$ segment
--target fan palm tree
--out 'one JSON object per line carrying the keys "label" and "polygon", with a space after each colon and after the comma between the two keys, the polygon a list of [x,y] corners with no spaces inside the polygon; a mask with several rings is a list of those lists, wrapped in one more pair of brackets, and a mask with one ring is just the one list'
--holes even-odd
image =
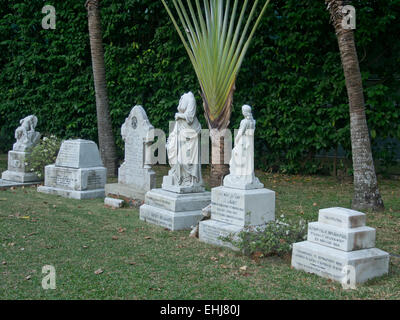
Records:
{"label": "fan palm tree", "polygon": [[[212,186],[220,185],[224,176],[228,171],[227,159],[224,159],[224,144],[220,134],[228,127],[230,121],[236,78],[252,38],[258,26],[270,0],[265,0],[261,11],[252,27],[250,27],[260,1],[256,0],[249,6],[249,0],[203,0],[201,5],[199,0],[187,0],[185,5],[182,0],[171,0],[182,25],[178,25],[177,20],[165,0],[161,0],[165,7],[179,35],[188,54],[198,79],[200,85],[205,115],[211,134],[212,148],[211,177],[210,181]],[[247,20],[243,18],[248,13]]]}
{"label": "fan palm tree", "polygon": [[104,56],[104,52],[102,44],[102,35],[100,13],[99,7],[100,5],[100,0],[89,0],[85,3],[88,13],[88,22],[92,61],[96,99],[98,133],[99,147],[101,156],[103,163],[107,170],[109,176],[115,176],[117,169],[117,163],[116,148],[109,110],[109,104],[107,92]]}
{"label": "fan palm tree", "polygon": [[324,0],[330,13],[332,23],[336,32],[345,78],[349,102],[351,139],[354,177],[354,196],[352,206],[355,209],[361,210],[365,209],[382,210],[384,206],[378,187],[371,147],[365,111],[365,102],[363,92],[362,80],[360,71],[353,30],[343,28],[342,23],[344,16],[342,12],[342,7],[351,3],[351,1],[331,0]]}

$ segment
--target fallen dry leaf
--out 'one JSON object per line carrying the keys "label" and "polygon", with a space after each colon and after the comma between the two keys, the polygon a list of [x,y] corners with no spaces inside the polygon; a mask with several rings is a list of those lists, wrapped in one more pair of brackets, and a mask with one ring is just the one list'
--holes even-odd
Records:
{"label": "fallen dry leaf", "polygon": [[98,275],[104,272],[101,268],[99,269],[98,269],[95,271],[93,272],[97,275]]}
{"label": "fallen dry leaf", "polygon": [[112,240],[118,240],[118,237],[116,236],[112,236]]}
{"label": "fallen dry leaf", "polygon": [[149,236],[145,236],[144,239],[148,240],[151,239],[153,239]]}
{"label": "fallen dry leaf", "polygon": [[213,261],[218,261],[218,258],[214,257],[209,258]]}
{"label": "fallen dry leaf", "polygon": [[241,271],[247,271],[248,266],[247,268],[247,266],[243,266],[239,268]]}

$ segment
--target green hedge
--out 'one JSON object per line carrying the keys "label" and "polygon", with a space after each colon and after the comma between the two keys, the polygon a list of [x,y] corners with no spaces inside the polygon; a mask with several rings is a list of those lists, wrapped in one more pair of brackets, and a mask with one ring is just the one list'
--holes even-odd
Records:
{"label": "green hedge", "polygon": [[[254,106],[257,123],[257,166],[290,172],[315,172],[317,168],[312,158],[317,153],[342,145],[346,151],[350,151],[348,106],[343,74],[336,39],[323,1],[307,0],[273,1],[258,30],[237,80],[231,126],[237,127],[241,118],[240,107],[246,103]],[[51,133],[63,138],[80,137],[97,141],[96,115],[86,11],[83,0],[54,1],[28,0],[0,0],[0,147],[5,151],[11,146],[13,134],[20,118],[34,112],[39,118],[38,130],[44,133]],[[119,131],[124,120],[135,103],[144,106],[153,125],[166,130],[182,93],[189,90],[198,93],[199,88],[193,69],[160,0],[102,0],[102,20],[111,115],[121,157],[123,147]],[[400,26],[396,19],[400,12],[400,0],[352,1],[357,10],[356,40],[364,81],[368,119],[372,138],[400,137],[398,97],[400,55],[399,40]],[[41,29],[42,7],[46,4],[54,5],[57,13],[56,31]],[[197,93],[199,111],[202,104]],[[200,111],[201,122],[205,126],[204,118]]]}

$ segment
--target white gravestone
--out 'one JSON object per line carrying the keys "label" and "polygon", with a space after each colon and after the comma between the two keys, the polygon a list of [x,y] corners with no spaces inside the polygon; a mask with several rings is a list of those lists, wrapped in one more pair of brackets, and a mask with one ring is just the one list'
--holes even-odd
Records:
{"label": "white gravestone", "polygon": [[146,164],[150,162],[148,158],[152,141],[153,143],[154,128],[149,121],[145,111],[142,106],[136,105],[131,111],[121,129],[121,134],[125,144],[125,157],[124,162],[119,169],[118,179],[118,183],[105,185],[106,195],[121,196],[130,199],[144,200],[146,192],[156,187],[156,176],[150,165]]}
{"label": "white gravestone", "polygon": [[211,189],[211,220],[201,221],[199,225],[199,239],[204,242],[220,246],[225,246],[235,250],[238,249],[228,242],[221,239],[222,237],[232,236],[237,239],[237,234],[248,227],[261,227],[270,221],[275,220],[275,192],[265,188],[255,175],[254,170],[254,141],[255,121],[252,115],[250,106],[244,104],[242,111],[244,118],[241,122],[239,130],[235,140],[235,147],[232,152],[232,157],[230,161],[230,174],[224,178],[224,186]]}
{"label": "white gravestone", "polygon": [[0,187],[28,184],[36,184],[41,180],[35,173],[29,172],[26,163],[27,163],[27,159],[34,147],[36,146],[40,139],[40,133],[35,131],[38,120],[36,116],[31,115],[20,120],[20,126],[16,129],[15,134],[16,142],[13,146],[13,150],[8,152],[8,170],[2,173],[2,180],[0,180]]}
{"label": "white gravestone", "polygon": [[189,229],[196,225],[202,217],[202,209],[209,205],[211,196],[210,192],[206,192],[204,188],[201,173],[200,137],[201,127],[196,115],[196,102],[193,94],[190,92],[183,95],[180,100],[178,107],[178,113],[175,114],[175,124],[167,143],[167,148],[169,163],[171,167],[167,176],[163,177],[162,189],[153,189],[146,193],[145,202],[140,208],[140,219],[150,223],[162,226],[171,230],[180,230]]}
{"label": "white gravestone", "polygon": [[[320,209],[318,222],[309,223],[308,234],[307,241],[293,244],[292,262],[292,266],[297,269],[301,270],[344,283],[352,282],[355,284],[362,283],[368,280],[388,273],[389,263],[389,254],[379,249],[374,248],[375,244],[376,233],[375,229],[366,226],[366,218],[364,213],[344,208],[336,207],[334,208]],[[347,269],[354,270],[348,274]]]}
{"label": "white gravestone", "polygon": [[45,167],[45,181],[44,186],[37,187],[39,192],[58,195],[69,198],[78,199],[104,198],[105,194],[104,188],[106,181],[107,170],[103,166],[97,145],[92,141],[78,139],[76,140],[68,140],[63,142],[54,165],[49,165]]}

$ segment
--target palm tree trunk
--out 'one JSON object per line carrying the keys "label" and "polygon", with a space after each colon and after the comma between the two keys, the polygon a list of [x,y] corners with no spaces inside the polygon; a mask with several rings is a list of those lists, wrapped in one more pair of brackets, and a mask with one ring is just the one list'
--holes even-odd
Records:
{"label": "palm tree trunk", "polygon": [[225,151],[224,137],[219,135],[215,135],[211,134],[211,158],[210,181],[210,186],[213,187],[221,186],[223,183],[223,179],[229,172],[229,165],[224,163],[229,161],[229,159],[225,159],[224,155]]}
{"label": "palm tree trunk", "polygon": [[[225,159],[225,131],[229,126],[233,102],[233,96],[236,89],[235,83],[233,83],[223,110],[220,114],[217,119],[212,120],[210,116],[211,112],[207,101],[203,92],[200,92],[203,100],[203,105],[205,117],[207,121],[210,132],[211,144],[211,157],[210,180],[210,188],[221,186],[223,183],[223,179],[229,172],[229,159]],[[233,140],[229,140],[230,144]]]}
{"label": "palm tree trunk", "polygon": [[369,209],[376,210],[383,210],[384,206],[378,187],[377,179],[372,155],[371,146],[365,111],[365,102],[363,92],[362,80],[355,43],[353,30],[349,29],[343,29],[342,25],[343,15],[340,7],[351,2],[349,1],[325,0],[329,10],[336,33],[344,72],[349,101],[351,138],[354,176],[354,196],[352,206],[354,209],[361,210]]}
{"label": "palm tree trunk", "polygon": [[94,81],[96,96],[97,123],[98,127],[98,136],[100,153],[103,163],[107,170],[109,176],[115,176],[117,171],[117,163],[116,148],[109,110],[109,103],[107,93],[104,54],[102,42],[102,35],[100,13],[99,7],[100,5],[100,0],[88,0],[85,5],[88,12],[88,20],[90,41]]}

